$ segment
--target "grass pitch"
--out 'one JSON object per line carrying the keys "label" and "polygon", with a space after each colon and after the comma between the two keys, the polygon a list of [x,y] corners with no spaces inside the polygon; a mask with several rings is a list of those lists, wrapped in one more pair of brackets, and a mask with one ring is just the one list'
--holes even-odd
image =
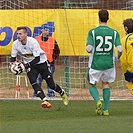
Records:
{"label": "grass pitch", "polygon": [[133,132],[133,101],[111,101],[109,111],[110,115],[108,116],[96,116],[95,113],[95,102],[93,101],[69,101],[69,105],[68,106],[64,106],[62,102],[63,101],[50,101],[53,106],[49,109],[45,109],[41,107],[41,101],[35,100],[0,100],[0,133],[125,133],[129,133]]}

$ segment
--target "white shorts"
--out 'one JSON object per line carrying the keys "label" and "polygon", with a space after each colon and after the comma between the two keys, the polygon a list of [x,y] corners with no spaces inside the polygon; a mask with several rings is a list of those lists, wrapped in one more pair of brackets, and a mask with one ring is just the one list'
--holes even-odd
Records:
{"label": "white shorts", "polygon": [[114,81],[116,77],[116,72],[115,67],[110,69],[104,70],[100,71],[102,70],[95,70],[91,68],[89,69],[88,76],[88,82],[92,84],[95,84],[99,82],[100,81],[100,77],[101,78],[103,82],[107,82],[110,83],[114,82]]}

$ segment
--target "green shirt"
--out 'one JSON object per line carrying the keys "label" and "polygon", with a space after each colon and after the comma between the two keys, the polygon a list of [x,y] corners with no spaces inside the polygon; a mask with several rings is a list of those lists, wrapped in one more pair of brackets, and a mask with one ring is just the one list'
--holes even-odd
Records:
{"label": "green shirt", "polygon": [[97,70],[106,70],[114,67],[114,45],[116,46],[121,45],[120,41],[120,37],[119,33],[115,30],[107,26],[99,26],[95,28],[90,30],[88,34],[87,42],[86,45],[91,45],[93,46],[93,50],[91,55],[90,58],[89,63],[89,67],[94,69]]}

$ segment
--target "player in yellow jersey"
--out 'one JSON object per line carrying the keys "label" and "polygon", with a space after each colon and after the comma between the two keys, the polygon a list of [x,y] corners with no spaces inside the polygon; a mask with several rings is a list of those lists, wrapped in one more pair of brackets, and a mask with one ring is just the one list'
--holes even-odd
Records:
{"label": "player in yellow jersey", "polygon": [[123,51],[122,55],[120,59],[121,69],[122,67],[122,72],[124,75],[126,83],[127,88],[129,89],[132,95],[133,95],[133,20],[132,18],[128,18],[124,20],[123,23],[124,28],[126,32],[126,36],[121,39],[121,40]]}

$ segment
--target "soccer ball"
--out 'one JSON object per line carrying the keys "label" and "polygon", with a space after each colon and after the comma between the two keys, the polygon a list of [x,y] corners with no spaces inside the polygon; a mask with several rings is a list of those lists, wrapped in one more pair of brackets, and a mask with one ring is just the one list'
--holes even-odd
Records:
{"label": "soccer ball", "polygon": [[18,75],[22,73],[25,69],[25,68],[24,64],[20,61],[16,61],[14,62],[9,65],[9,69],[11,72],[12,73],[15,75]]}

